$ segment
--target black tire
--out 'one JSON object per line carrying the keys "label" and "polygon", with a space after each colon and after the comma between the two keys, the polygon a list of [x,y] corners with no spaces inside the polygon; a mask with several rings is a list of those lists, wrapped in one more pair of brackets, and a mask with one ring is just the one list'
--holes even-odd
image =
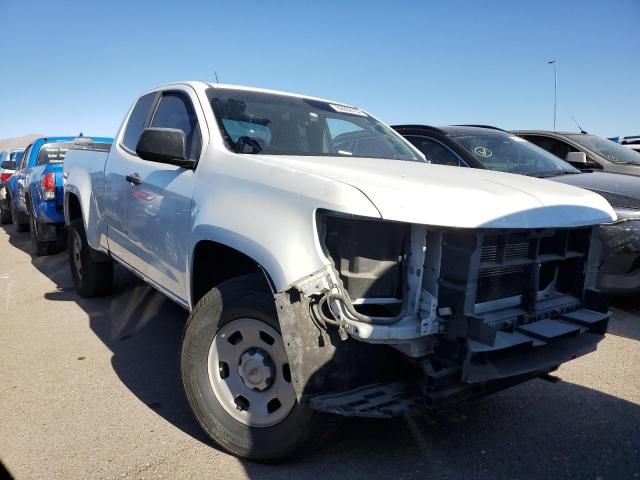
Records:
{"label": "black tire", "polygon": [[68,237],[69,264],[75,287],[79,295],[86,298],[100,296],[109,294],[112,290],[113,286],[113,261],[107,257],[98,261],[93,260],[95,256],[105,256],[100,252],[96,251],[88,245],[83,223],[81,219],[75,219],[70,224],[67,237]]}
{"label": "black tire", "polygon": [[24,215],[21,217],[20,213],[16,210],[11,199],[11,214],[12,220],[17,232],[27,232],[29,229],[29,223],[22,222],[21,219]]}
{"label": "black tire", "polygon": [[8,209],[0,209],[0,224],[9,224],[12,222],[12,218],[11,211]]}
{"label": "black tire", "polygon": [[186,324],[181,353],[181,375],[187,399],[196,418],[206,433],[219,445],[229,452],[243,458],[261,462],[273,462],[290,456],[310,443],[325,437],[325,427],[329,427],[330,423],[324,422],[325,416],[296,401],[286,417],[272,426],[254,427],[247,425],[232,417],[224,408],[215,395],[209,379],[209,349],[219,329],[236,319],[247,318],[257,319],[280,331],[273,297],[262,274],[253,274],[234,278],[209,291],[196,305]]}
{"label": "black tire", "polygon": [[32,246],[34,252],[36,256],[43,256],[51,254],[50,247],[54,246],[55,242],[42,241],[38,239],[38,228],[37,221],[34,215],[29,215],[30,229],[30,234]]}

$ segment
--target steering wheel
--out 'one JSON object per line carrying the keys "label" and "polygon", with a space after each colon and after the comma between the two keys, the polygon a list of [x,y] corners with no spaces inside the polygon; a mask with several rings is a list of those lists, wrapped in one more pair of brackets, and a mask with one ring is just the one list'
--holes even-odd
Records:
{"label": "steering wheel", "polygon": [[241,136],[235,143],[235,149],[237,153],[258,153],[263,150],[263,146],[258,139],[247,136]]}

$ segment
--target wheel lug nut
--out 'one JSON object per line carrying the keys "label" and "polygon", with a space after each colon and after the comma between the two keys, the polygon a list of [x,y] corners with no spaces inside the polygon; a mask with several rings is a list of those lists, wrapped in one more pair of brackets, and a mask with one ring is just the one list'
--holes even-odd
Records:
{"label": "wheel lug nut", "polygon": [[241,396],[237,396],[234,400],[234,402],[238,411],[243,411],[248,410],[249,406],[249,403],[247,399]]}

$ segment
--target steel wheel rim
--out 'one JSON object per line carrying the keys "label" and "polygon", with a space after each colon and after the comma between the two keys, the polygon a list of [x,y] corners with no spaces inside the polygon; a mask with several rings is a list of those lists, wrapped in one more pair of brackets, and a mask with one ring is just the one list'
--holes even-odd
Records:
{"label": "steel wheel rim", "polygon": [[208,363],[208,371],[210,384],[216,398],[228,414],[239,422],[252,427],[267,427],[279,423],[289,414],[296,402],[296,396],[291,379],[288,360],[281,335],[273,328],[264,322],[251,318],[240,318],[228,323],[217,332],[209,348]]}
{"label": "steel wheel rim", "polygon": [[72,251],[71,251],[74,267],[79,279],[83,278],[82,277],[82,268],[80,252],[81,252],[81,240],[79,234],[73,229],[72,244]]}

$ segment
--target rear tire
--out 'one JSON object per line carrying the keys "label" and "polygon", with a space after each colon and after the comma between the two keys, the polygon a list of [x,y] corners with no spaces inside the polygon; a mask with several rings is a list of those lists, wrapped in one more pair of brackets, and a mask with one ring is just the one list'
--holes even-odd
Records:
{"label": "rear tire", "polygon": [[12,223],[12,218],[11,211],[8,209],[0,209],[0,224],[4,224],[3,225]]}
{"label": "rear tire", "polygon": [[95,261],[94,257],[105,255],[89,247],[87,240],[82,219],[75,219],[70,223],[68,234],[68,241],[69,261],[71,272],[76,290],[80,296],[85,298],[106,295],[112,291],[113,283],[113,262],[110,258],[102,261]]}
{"label": "rear tire", "polygon": [[[322,433],[331,423],[322,422],[323,415],[298,402],[292,382],[284,345],[280,334],[274,300],[262,274],[252,274],[231,279],[210,290],[195,306],[185,328],[181,354],[181,373],[186,395],[194,415],[204,430],[215,442],[234,455],[255,461],[268,462],[283,459],[302,449],[310,442],[325,437]],[[235,413],[224,393],[238,406]],[[278,399],[274,411],[273,397]],[[260,375],[267,367],[267,374]],[[255,376],[255,364],[259,373]],[[237,341],[238,331],[242,334]]]}
{"label": "rear tire", "polygon": [[36,256],[43,256],[51,254],[50,248],[53,242],[42,241],[38,239],[38,228],[37,221],[34,215],[29,215],[30,227],[30,233],[32,245],[34,252]]}

